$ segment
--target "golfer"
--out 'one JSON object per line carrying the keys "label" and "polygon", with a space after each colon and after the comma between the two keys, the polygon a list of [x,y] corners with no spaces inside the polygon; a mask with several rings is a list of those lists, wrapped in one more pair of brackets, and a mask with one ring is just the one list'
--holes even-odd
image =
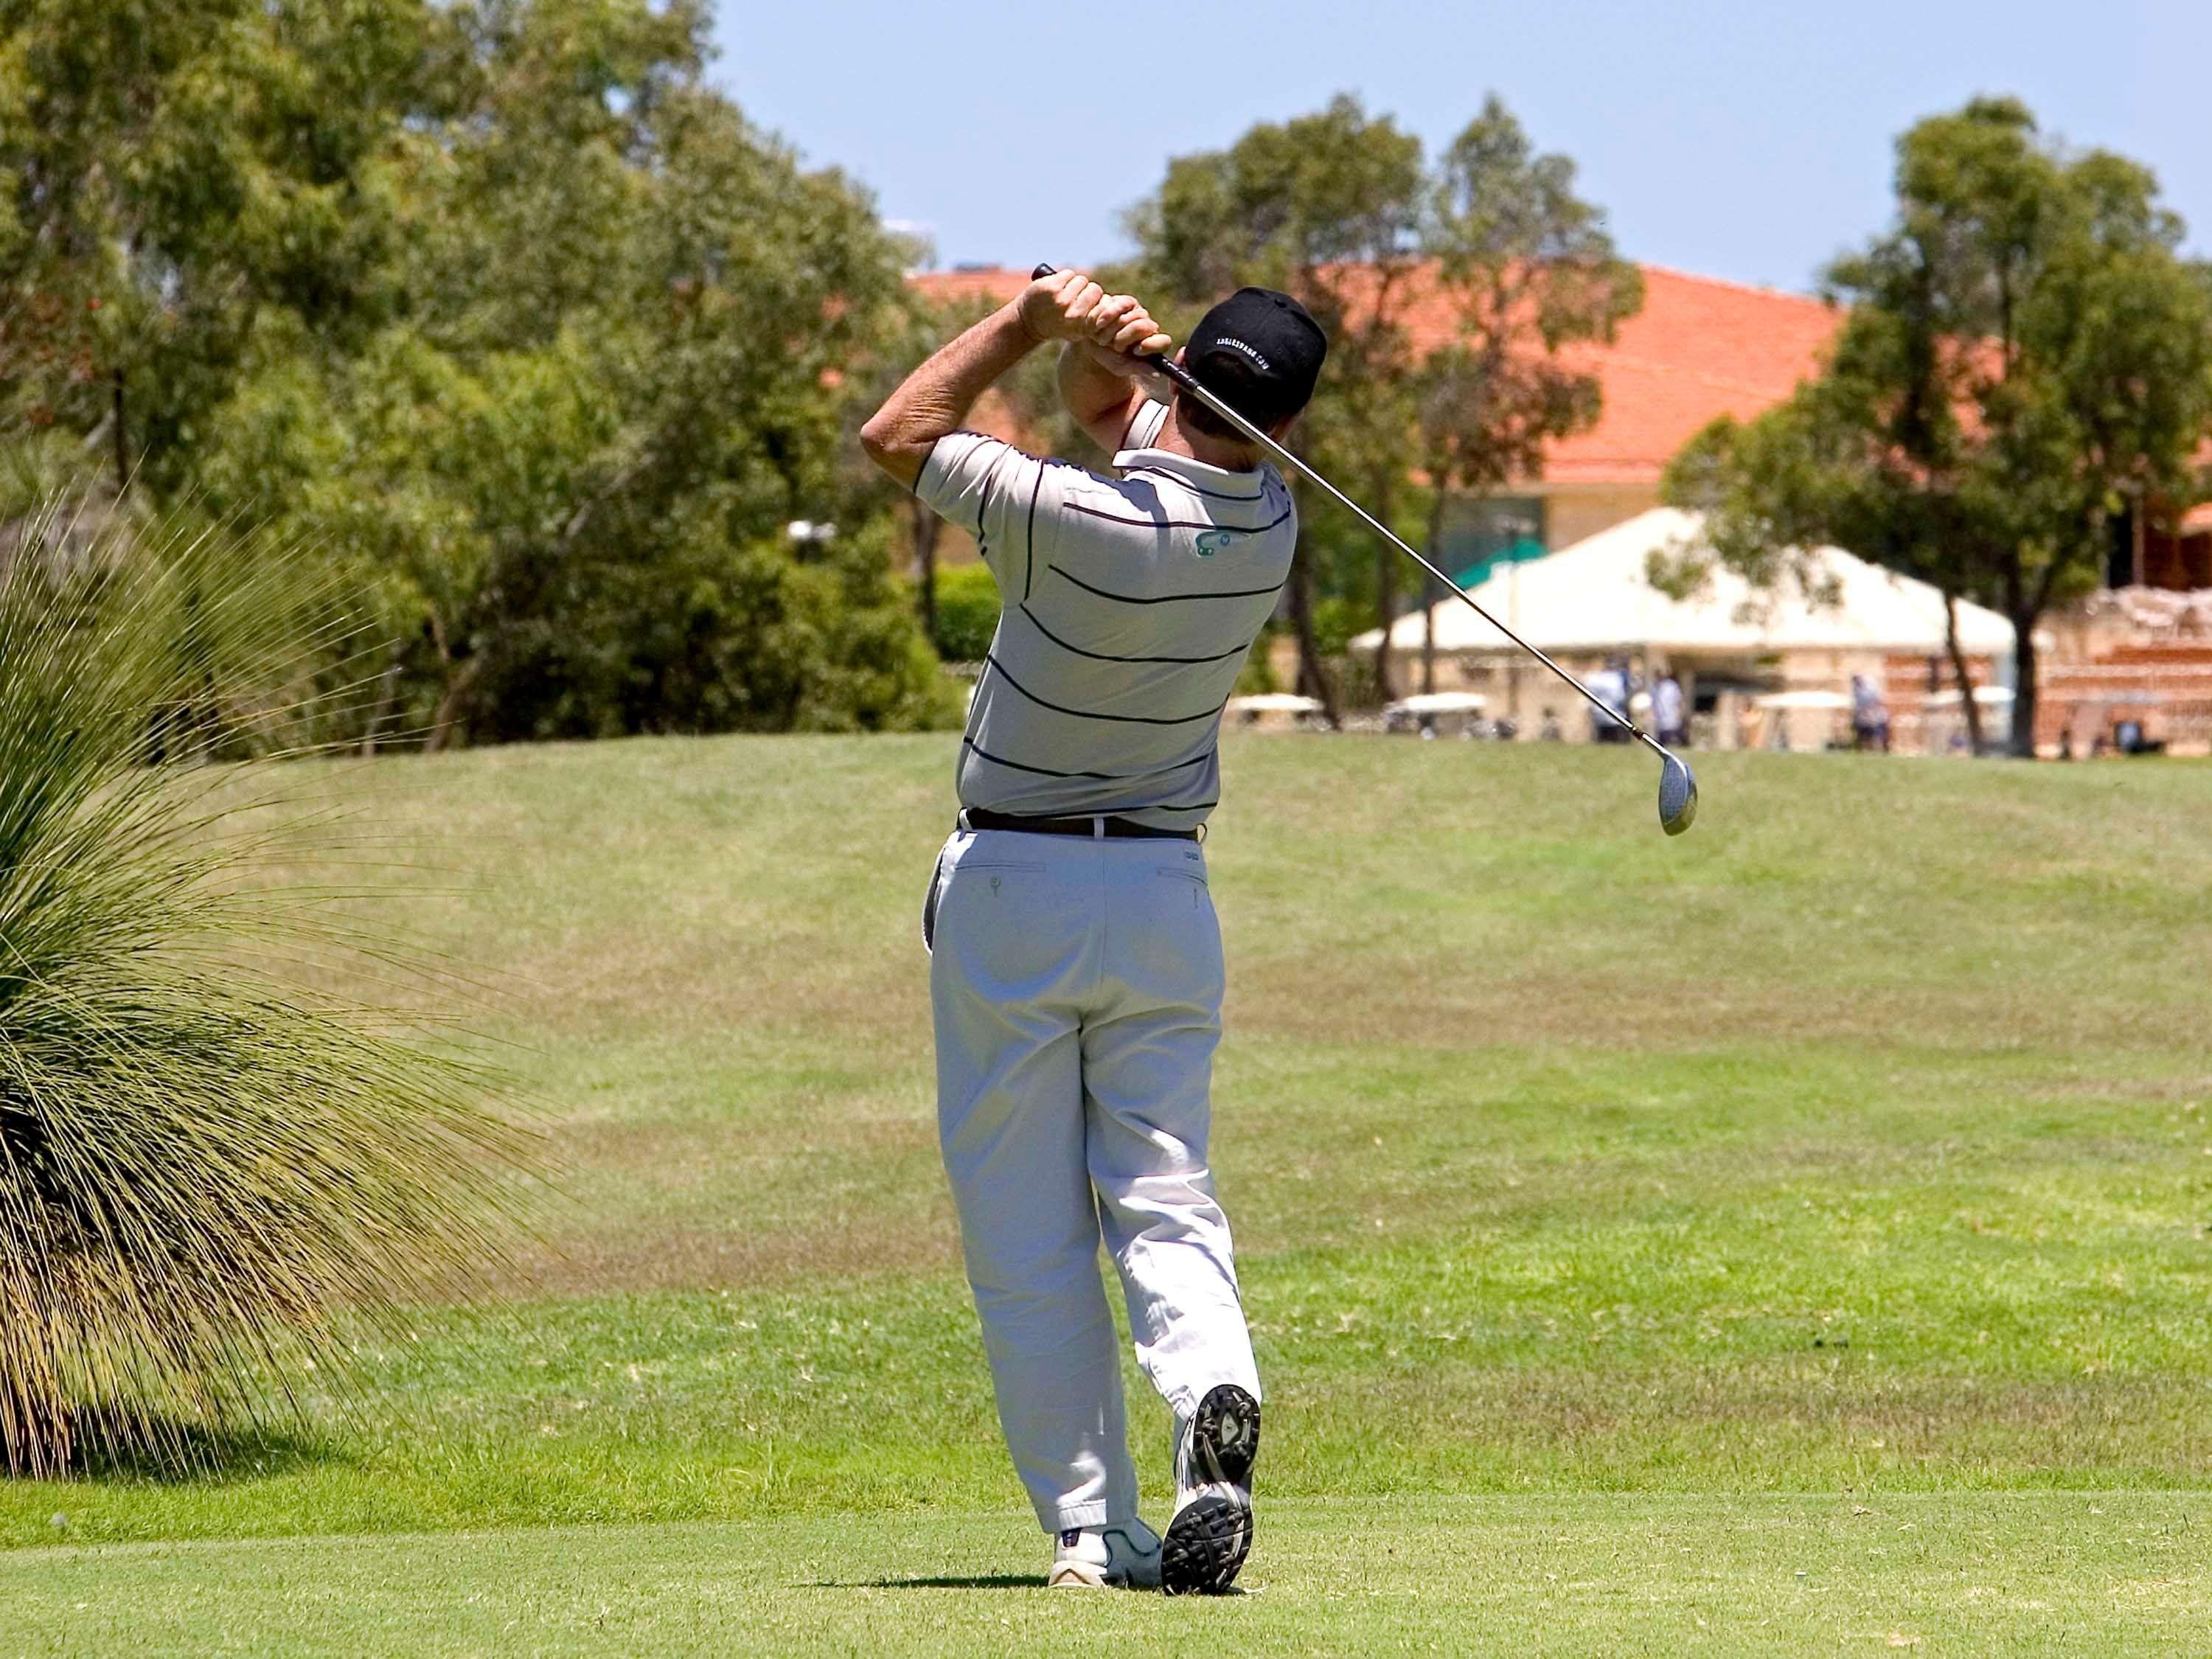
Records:
{"label": "golfer", "polygon": [[[939,854],[922,915],[931,966],[941,1142],[1006,1441],[1042,1524],[1058,1539],[1048,1583],[1224,1591],[1249,1554],[1261,1389],[1207,1157],[1210,1072],[1219,1035],[1224,966],[1200,836],[1218,797],[1220,711],[1290,570],[1297,528],[1286,484],[1226,422],[1178,392],[1170,400],[1134,359],[1171,344],[1142,304],[1068,270],[1044,277],[932,356],[893,393],[860,434],[870,457],[946,520],[975,536],[1004,605],[956,763],[959,823]],[[1178,359],[1208,388],[1271,435],[1285,431],[1311,396],[1327,347],[1319,325],[1289,296],[1248,287],[1208,312]],[[1036,457],[959,426],[981,393],[1044,343],[1059,343],[1058,386],[1068,410],[1113,461],[1110,475]],[[1121,1277],[1139,1363],[1175,1413],[1176,1508],[1164,1540],[1140,1520],[1111,1320],[1096,1261],[1102,1234]]]}

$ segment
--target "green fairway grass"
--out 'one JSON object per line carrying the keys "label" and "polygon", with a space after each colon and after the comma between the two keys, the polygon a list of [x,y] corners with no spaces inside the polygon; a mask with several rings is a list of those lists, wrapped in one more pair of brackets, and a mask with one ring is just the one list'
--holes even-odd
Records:
{"label": "green fairway grass", "polygon": [[[1701,818],[1680,840],[1657,830],[1652,764],[1613,749],[1231,735],[1209,860],[1230,954],[1229,1028],[1217,1075],[1216,1164],[1268,1391],[1255,1595],[1194,1615],[1288,1650],[1454,1643],[1474,1620],[1566,1650],[1904,1644],[2149,1650],[2207,1607],[2212,1510],[2212,768],[2182,762],[2034,767],[1836,756],[1700,756]],[[322,1645],[381,1650],[710,1650],[732,1631],[763,1647],[878,1646],[889,1620],[915,1646],[1136,1638],[1178,1611],[1149,1601],[1097,1612],[958,1586],[894,1594],[878,1579],[1041,1575],[1046,1556],[1000,1445],[935,1151],[921,894],[951,809],[949,738],[652,740],[379,761],[366,772],[368,824],[421,850],[383,906],[469,969],[471,1013],[544,1110],[558,1192],[507,1298],[479,1314],[428,1309],[410,1332],[359,1334],[359,1373],[204,1475],[149,1468],[1,1487],[0,1607],[0,1651],[113,1651],[118,1630],[195,1650]],[[1165,1418],[1133,1392],[1152,1509],[1164,1486]]]}
{"label": "green fairway grass", "polygon": [[1874,1499],[1622,1496],[1287,1502],[1272,1506],[1241,1595],[1219,1600],[1046,1591],[1023,1565],[1033,1538],[1003,1511],[911,1521],[878,1517],[567,1529],[30,1552],[0,1565],[15,1613],[7,1651],[94,1655],[334,1653],[902,1654],[1204,1651],[1258,1655],[1371,1652],[1875,1652],[2160,1655],[2202,1650],[2208,1603],[2201,1536],[2212,1515],[2202,1499],[2124,1493]]}

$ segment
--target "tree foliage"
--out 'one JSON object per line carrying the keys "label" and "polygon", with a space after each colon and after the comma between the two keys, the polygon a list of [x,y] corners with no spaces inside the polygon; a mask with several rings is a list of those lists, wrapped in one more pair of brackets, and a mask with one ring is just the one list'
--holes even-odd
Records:
{"label": "tree foliage", "polygon": [[1455,338],[1426,356],[1419,374],[1419,422],[1433,477],[1450,487],[1481,491],[1540,475],[1545,444],[1594,425],[1601,411],[1601,381],[1588,364],[1561,354],[1567,345],[1612,340],[1620,324],[1642,308],[1641,272],[1618,258],[1600,211],[1575,195],[1573,163],[1563,155],[1536,154],[1516,120],[1495,97],[1438,159],[1425,240],[1455,322]]}
{"label": "tree foliage", "polygon": [[[491,738],[641,731],[925,724],[945,712],[933,665],[887,568],[887,492],[847,462],[848,368],[896,339],[908,313],[900,245],[879,228],[866,198],[835,172],[808,172],[702,82],[704,10],[636,0],[194,0],[155,13],[131,0],[63,6],[25,6],[0,47],[0,100],[27,112],[0,141],[9,207],[0,216],[0,425],[115,453],[118,478],[330,549],[373,606],[368,634],[390,641],[380,725]],[[834,543],[794,548],[782,527],[801,518],[845,527]]]}
{"label": "tree foliage", "polygon": [[[2014,754],[2032,755],[2036,696],[2035,626],[2051,607],[2096,585],[2124,515],[2154,501],[2195,499],[2197,458],[2212,425],[2212,279],[2178,252],[2185,230],[2144,167],[2105,151],[2069,152],[2043,137],[2027,108],[2009,99],[1984,99],[1913,126],[1898,143],[1896,222],[1826,274],[1827,292],[1850,309],[1822,374],[1783,405],[1747,425],[1723,419],[1698,436],[1669,468],[1668,499],[1705,511],[1717,556],[1765,586],[1788,576],[1791,550],[1831,544],[2003,612],[2015,628],[2018,681],[2009,743]],[[1690,568],[1671,573],[1677,584],[1698,579]]]}

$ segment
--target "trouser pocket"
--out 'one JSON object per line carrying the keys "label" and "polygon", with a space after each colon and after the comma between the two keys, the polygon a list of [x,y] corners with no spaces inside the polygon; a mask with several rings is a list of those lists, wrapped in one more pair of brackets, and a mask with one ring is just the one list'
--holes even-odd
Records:
{"label": "trouser pocket", "polygon": [[945,854],[941,850],[933,866],[926,892],[921,915],[921,934],[926,953],[933,953],[935,923],[942,879]]}

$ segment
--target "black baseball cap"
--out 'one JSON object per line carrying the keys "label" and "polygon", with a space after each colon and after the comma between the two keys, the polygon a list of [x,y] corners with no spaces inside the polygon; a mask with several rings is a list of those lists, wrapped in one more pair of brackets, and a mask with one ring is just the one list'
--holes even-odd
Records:
{"label": "black baseball cap", "polygon": [[1248,285],[1209,309],[1184,344],[1183,366],[1201,383],[1254,424],[1267,428],[1302,410],[1310,399],[1328,350],[1327,337],[1309,311],[1289,294]]}

